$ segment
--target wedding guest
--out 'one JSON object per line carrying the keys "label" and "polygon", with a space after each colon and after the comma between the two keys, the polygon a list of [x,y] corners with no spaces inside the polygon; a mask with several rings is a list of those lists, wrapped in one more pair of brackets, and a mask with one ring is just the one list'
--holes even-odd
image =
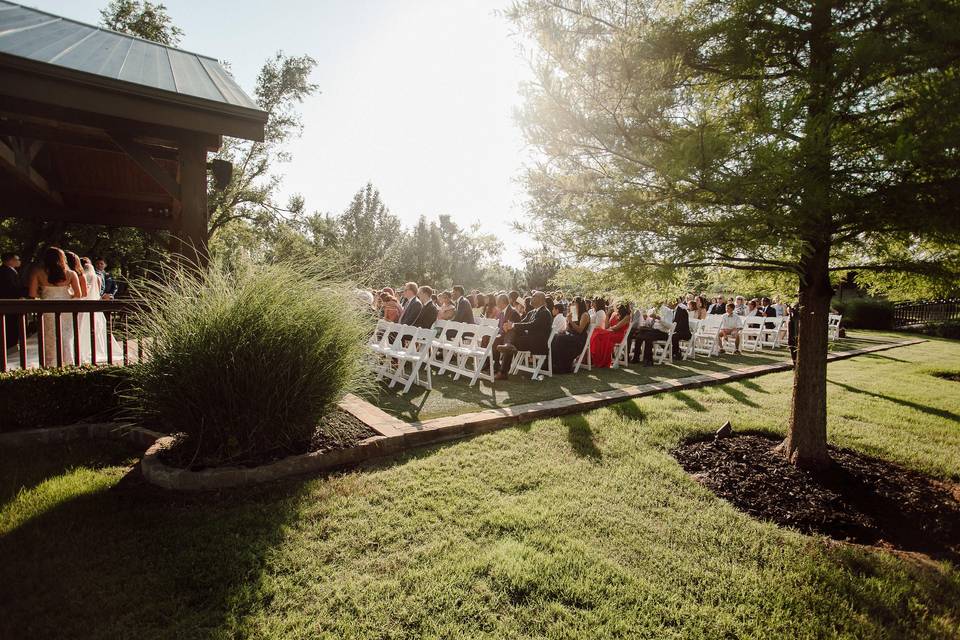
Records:
{"label": "wedding guest", "polygon": [[452,302],[452,295],[450,291],[445,291],[439,294],[439,318],[442,320],[451,320],[455,317],[456,309]]}
{"label": "wedding guest", "polygon": [[[103,258],[98,257],[94,259],[94,266],[98,277],[103,283],[100,294],[103,299],[113,299],[117,294],[119,288],[117,283],[111,274],[106,271],[107,263]],[[372,304],[372,293],[370,301]]]}
{"label": "wedding guest", "polygon": [[732,302],[727,304],[727,309],[721,320],[721,327],[719,331],[720,343],[719,353],[725,353],[723,345],[724,338],[733,337],[735,341],[735,354],[740,355],[740,334],[743,324],[742,318],[735,313],[736,305]]}
{"label": "wedding guest", "polygon": [[758,315],[758,303],[756,299],[751,299],[747,304],[746,312],[744,317],[753,317]]}
{"label": "wedding guest", "polygon": [[381,311],[383,319],[389,322],[398,322],[402,311],[402,309],[398,301],[389,293],[386,290],[380,293]]}
{"label": "wedding guest", "polygon": [[506,380],[511,367],[513,357],[519,351],[528,351],[534,355],[544,355],[548,353],[548,341],[551,331],[551,316],[545,305],[546,297],[542,292],[535,291],[531,297],[532,310],[527,314],[522,322],[505,322],[503,327],[506,333],[503,337],[503,343],[496,346],[495,350],[498,355],[499,370],[494,379],[498,380]]}
{"label": "wedding guest", "polygon": [[607,329],[606,301],[599,297],[593,300],[593,308],[594,312],[592,316],[592,323],[595,329]]}
{"label": "wedding guest", "polygon": [[494,294],[488,294],[486,298],[485,306],[483,310],[483,317],[489,319],[499,319],[500,315],[500,309],[498,305],[497,298]]}
{"label": "wedding guest", "polygon": [[744,296],[739,295],[735,297],[735,314],[742,317],[746,315],[747,311],[747,305],[746,307]]}
{"label": "wedding guest", "polygon": [[428,286],[422,286],[418,288],[417,297],[417,301],[421,308],[418,316],[413,325],[422,328],[431,328],[438,318],[439,310],[433,300],[434,296],[432,288]]}
{"label": "wedding guest", "polygon": [[726,307],[726,302],[725,297],[721,295],[716,297],[714,304],[710,306],[708,313],[714,315],[720,315],[725,313]]}
{"label": "wedding guest", "polygon": [[609,368],[612,363],[612,357],[615,346],[622,341],[632,322],[632,315],[628,306],[621,303],[609,317],[609,329],[597,326],[592,334],[590,347],[592,366],[598,368]]}
{"label": "wedding guest", "polygon": [[496,297],[496,302],[498,310],[498,321],[499,335],[505,334],[504,323],[515,323],[519,322],[523,319],[516,310],[510,303],[508,295],[501,294]]}
{"label": "wedding guest", "polygon": [[552,305],[553,321],[552,327],[555,333],[561,333],[565,331],[567,327],[567,319],[564,313],[564,308],[562,304],[558,302],[554,302]]}
{"label": "wedding guest", "polygon": [[[14,253],[4,253],[0,259],[2,259],[2,266],[0,266],[0,299],[16,299],[24,296],[26,292],[25,288],[21,285],[20,276],[18,270],[21,265],[20,257]],[[6,336],[5,347],[9,348],[18,342],[19,336],[18,320],[19,316],[15,314],[8,314],[4,317]]]}
{"label": "wedding guest", "polygon": [[590,319],[585,302],[582,297],[577,297],[569,304],[569,311],[566,318],[566,330],[556,335],[550,349],[552,360],[552,373],[557,374],[571,373],[576,360],[584,350],[590,324]]}
{"label": "wedding guest", "polygon": [[680,360],[682,356],[679,347],[680,340],[689,340],[691,336],[689,324],[689,317],[686,310],[679,307],[676,300],[671,300],[660,307],[656,315],[654,315],[655,325],[642,331],[643,351],[643,366],[653,365],[653,342],[665,340],[670,330],[671,326],[675,324],[671,347],[674,360]]}
{"label": "wedding guest", "polygon": [[464,287],[457,285],[452,288],[453,294],[452,303],[456,310],[453,321],[471,324],[476,324],[474,317],[473,310],[469,301],[466,297]]}
{"label": "wedding guest", "polygon": [[419,288],[416,283],[412,282],[406,283],[402,294],[404,299],[403,306],[403,311],[399,319],[400,324],[409,325],[415,325],[420,315],[423,308],[422,302],[419,298]]}

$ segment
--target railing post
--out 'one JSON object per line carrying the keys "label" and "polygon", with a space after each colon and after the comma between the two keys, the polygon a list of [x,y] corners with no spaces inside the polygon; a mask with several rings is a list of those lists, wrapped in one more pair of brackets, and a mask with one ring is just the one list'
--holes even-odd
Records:
{"label": "railing post", "polygon": [[19,339],[18,344],[20,352],[20,365],[22,369],[26,369],[27,365],[27,359],[26,346],[27,342],[26,327],[26,314],[21,314],[19,317],[18,327],[19,331]]}
{"label": "railing post", "polygon": [[54,320],[55,334],[56,359],[57,367],[59,368],[63,366],[63,340],[61,320],[61,314],[57,311],[53,316]]}
{"label": "railing post", "polygon": [[43,314],[37,314],[38,320],[38,332],[37,334],[38,338],[37,342],[38,354],[38,363],[40,368],[45,368],[48,366],[45,349],[46,335],[43,319]]}

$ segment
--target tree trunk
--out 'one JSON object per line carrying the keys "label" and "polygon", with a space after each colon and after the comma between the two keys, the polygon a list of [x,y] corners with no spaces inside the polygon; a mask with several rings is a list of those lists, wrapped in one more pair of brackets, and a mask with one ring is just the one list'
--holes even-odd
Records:
{"label": "tree trunk", "polygon": [[829,466],[830,460],[827,448],[826,377],[828,342],[828,315],[833,291],[830,285],[826,259],[815,259],[818,265],[813,267],[801,283],[798,308],[794,312],[798,314],[797,356],[794,371],[791,414],[787,437],[779,447],[780,452],[792,463],[804,468],[821,469]]}

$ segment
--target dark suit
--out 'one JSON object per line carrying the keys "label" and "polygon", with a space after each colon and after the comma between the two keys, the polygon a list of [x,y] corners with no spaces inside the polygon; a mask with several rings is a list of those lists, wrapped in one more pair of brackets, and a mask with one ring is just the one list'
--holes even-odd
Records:
{"label": "dark suit", "polygon": [[726,313],[726,304],[717,303],[713,303],[708,310],[708,314],[716,314],[721,315]]}
{"label": "dark suit", "polygon": [[462,296],[456,304],[456,309],[453,321],[458,322],[472,324],[476,324],[470,302],[466,296]]}
{"label": "dark suit", "polygon": [[[503,336],[503,343],[515,346],[518,351],[528,351],[535,355],[546,355],[548,351],[548,341],[552,328],[552,314],[544,305],[528,313],[523,321],[515,323],[510,331]],[[499,371],[504,372],[509,372],[514,354],[511,349],[500,353],[500,364]]]}
{"label": "dark suit", "polygon": [[502,311],[498,322],[498,326],[500,334],[504,334],[503,327],[504,323],[507,322],[516,323],[521,321],[522,319],[519,313],[513,307],[508,305],[505,310]]}
{"label": "dark suit", "polygon": [[119,287],[114,278],[106,271],[96,272],[103,280],[103,287],[101,291],[101,296],[107,294],[114,296],[117,294]]}
{"label": "dark suit", "polygon": [[425,305],[421,304],[421,310],[416,320],[412,324],[417,327],[422,328],[429,328],[433,326],[438,316],[439,310],[432,300],[429,300]]}
{"label": "dark suit", "polygon": [[[18,273],[15,268],[5,265],[0,265],[0,299],[13,299],[22,297],[25,293],[25,289],[21,286]],[[7,314],[4,319],[6,327],[6,348],[18,343],[19,334],[18,321],[19,316],[15,314]]]}
{"label": "dark suit", "polygon": [[[759,307],[757,314],[758,316],[767,317],[777,317],[777,312],[775,308],[771,305],[766,307]],[[771,323],[764,323],[764,327],[767,329],[773,329],[775,324]]]}
{"label": "dark suit", "polygon": [[[679,347],[679,341],[690,339],[691,335],[689,324],[689,316],[687,310],[678,305],[674,310],[674,320],[675,326],[671,345],[674,360],[679,360],[682,356]],[[643,343],[643,360],[645,364],[653,364],[653,342],[667,339],[667,333],[657,328],[645,328],[638,329],[638,340]]]}
{"label": "dark suit", "polygon": [[405,325],[414,325],[422,310],[422,304],[419,299],[415,297],[406,302],[403,312],[399,320],[399,323]]}

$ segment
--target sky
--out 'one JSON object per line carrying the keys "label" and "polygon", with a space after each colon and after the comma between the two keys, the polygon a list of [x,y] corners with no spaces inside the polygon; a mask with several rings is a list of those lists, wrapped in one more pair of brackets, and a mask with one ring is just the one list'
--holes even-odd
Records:
{"label": "sky", "polygon": [[[480,222],[484,231],[496,234],[505,243],[504,263],[521,266],[521,250],[533,242],[510,228],[513,221],[524,219],[524,190],[517,180],[530,155],[513,115],[520,103],[519,86],[531,75],[507,19],[495,13],[509,4],[509,0],[229,0],[162,0],[174,22],[185,32],[179,47],[227,61],[240,85],[250,94],[262,63],[280,49],[290,55],[308,54],[318,62],[311,78],[319,90],[301,106],[304,135],[288,147],[294,158],[282,167],[284,194],[302,193],[308,210],[338,213],[345,209],[353,194],[371,180],[387,205],[409,228],[421,214],[431,218],[448,213],[461,227]],[[93,24],[109,0],[17,0],[26,5]]]}

